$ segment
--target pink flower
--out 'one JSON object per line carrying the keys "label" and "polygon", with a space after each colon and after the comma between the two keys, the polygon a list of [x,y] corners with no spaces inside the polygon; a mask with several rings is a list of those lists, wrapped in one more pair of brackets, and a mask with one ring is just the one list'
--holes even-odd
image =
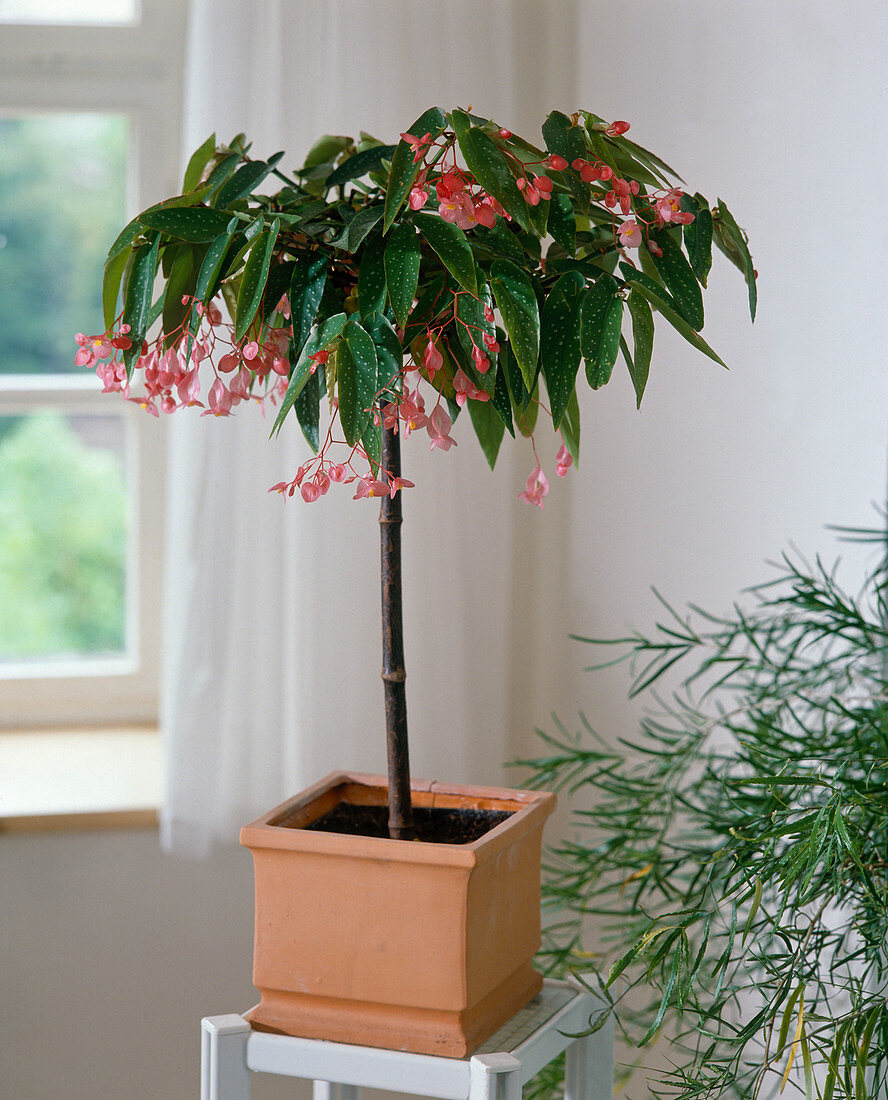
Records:
{"label": "pink flower", "polygon": [[430,337],[422,361],[422,365],[428,375],[429,381],[433,380],[436,371],[443,366],[443,356]]}
{"label": "pink flower", "polygon": [[546,164],[555,171],[562,171],[567,168],[568,164],[567,160],[561,156],[553,153],[548,155],[545,159]]}
{"label": "pink flower", "polygon": [[472,351],[472,358],[476,369],[482,374],[487,372],[490,366],[490,360],[478,346],[473,344]]}
{"label": "pink flower", "polygon": [[249,361],[255,360],[259,353],[259,346],[256,341],[252,341],[247,343],[242,350],[242,358]]}
{"label": "pink flower", "polygon": [[483,333],[483,340],[488,350],[493,353],[499,353],[500,349],[500,346],[494,335]]}
{"label": "pink flower", "polygon": [[460,171],[454,168],[441,175],[436,182],[436,193],[439,200],[450,201],[456,196],[465,191],[465,181]]}
{"label": "pink flower", "polygon": [[199,400],[200,394],[200,382],[197,368],[195,367],[184,374],[177,384],[177,391],[181,405],[186,406],[203,405]]}
{"label": "pink flower", "polygon": [[414,152],[414,164],[424,158],[426,148],[431,145],[430,132],[426,132],[422,137],[417,137],[408,133],[400,133],[401,139],[411,146]]}
{"label": "pink flower", "polygon": [[444,406],[438,404],[428,419],[426,427],[431,440],[430,449],[440,448],[446,452],[453,446],[457,445],[456,441],[449,435],[452,425],[452,421]]}
{"label": "pink flower", "polygon": [[625,121],[615,121],[604,131],[611,136],[618,136],[624,134],[630,128],[630,124]]}
{"label": "pink flower", "polygon": [[517,179],[517,186],[523,192],[526,202],[530,205],[535,206],[539,204],[541,197],[539,190],[528,180],[524,177]]}
{"label": "pink flower", "polygon": [[402,477],[396,477],[390,481],[390,495],[393,499],[395,495],[400,489],[415,487],[414,483]]}
{"label": "pink flower", "polygon": [[660,222],[667,223],[688,224],[694,220],[694,215],[689,212],[681,211],[680,204],[683,193],[679,188],[672,188],[655,203],[655,212]]}
{"label": "pink flower", "polygon": [[627,219],[619,226],[618,231],[621,247],[637,248],[641,244],[642,238],[642,228],[635,219]]}
{"label": "pink flower", "polygon": [[462,369],[460,367],[454,376],[453,383],[455,392],[455,400],[459,406],[463,407],[469,399],[476,400],[482,402],[489,400],[489,395],[484,391],[477,389]]}
{"label": "pink flower", "polygon": [[543,501],[549,490],[548,482],[538,462],[538,464],[527,478],[525,490],[518,494],[518,499],[527,504],[533,504],[543,508]]}
{"label": "pink flower", "polygon": [[346,480],[347,476],[347,472],[346,467],[342,464],[334,464],[329,467],[329,476],[330,480],[336,483],[340,483]]}
{"label": "pink flower", "polygon": [[424,410],[424,400],[417,390],[412,393],[407,392],[402,398],[398,413],[405,426],[405,435],[409,435],[412,431],[420,429],[426,425],[427,419]]}
{"label": "pink flower", "polygon": [[75,365],[82,367],[91,367],[97,360],[106,358],[112,355],[114,351],[114,346],[106,334],[88,336],[82,333],[77,333],[74,339],[79,346],[74,359]]}
{"label": "pink flower", "polygon": [[303,500],[308,503],[316,501],[322,494],[321,490],[315,481],[306,481],[300,487],[300,492]]}
{"label": "pink flower", "polygon": [[290,305],[288,295],[284,294],[281,298],[276,307],[275,312],[280,313],[285,318],[289,320],[291,315]]}
{"label": "pink flower", "polygon": [[352,499],[370,498],[384,496],[390,494],[390,487],[388,483],[366,476],[358,479],[357,491]]}
{"label": "pink flower", "polygon": [[240,359],[235,353],[227,353],[220,358],[217,365],[217,369],[224,373],[232,372],[238,368],[240,364]]}
{"label": "pink flower", "polygon": [[563,443],[556,454],[556,472],[558,476],[562,478],[566,475],[567,471],[573,464],[573,459],[566,447]]}
{"label": "pink flower", "polygon": [[423,169],[420,173],[409,194],[409,205],[411,210],[418,210],[425,206],[429,198],[429,190],[426,181],[426,169]]}
{"label": "pink flower", "polygon": [[488,197],[474,205],[474,217],[478,223],[488,228],[493,228],[496,218],[496,212],[489,197]]}
{"label": "pink flower", "polygon": [[232,403],[231,395],[219,378],[216,378],[210,390],[208,397],[208,401],[209,407],[203,415],[211,414],[217,416],[226,416],[230,414]]}

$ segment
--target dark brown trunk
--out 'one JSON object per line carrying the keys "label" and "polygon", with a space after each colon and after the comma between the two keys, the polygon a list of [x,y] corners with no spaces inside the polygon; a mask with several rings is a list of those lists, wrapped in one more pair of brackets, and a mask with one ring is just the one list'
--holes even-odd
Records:
{"label": "dark brown trunk", "polygon": [[[410,777],[407,732],[406,693],[403,640],[401,562],[401,491],[391,496],[384,496],[381,501],[380,514],[383,661],[382,674],[385,698],[389,799],[389,834],[394,839],[413,839],[414,831],[410,787]],[[392,429],[384,429],[381,460],[384,475],[391,479],[400,477],[400,439]]]}

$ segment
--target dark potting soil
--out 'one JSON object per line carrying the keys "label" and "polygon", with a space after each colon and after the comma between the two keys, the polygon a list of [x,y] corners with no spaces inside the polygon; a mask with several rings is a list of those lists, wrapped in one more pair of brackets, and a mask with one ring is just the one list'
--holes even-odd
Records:
{"label": "dark potting soil", "polygon": [[[430,808],[414,807],[413,813],[417,841],[450,844],[472,843],[512,815],[510,811],[464,808]],[[309,830],[340,833],[349,835],[388,838],[388,807],[384,805],[363,805],[341,802],[320,818],[305,827]]]}

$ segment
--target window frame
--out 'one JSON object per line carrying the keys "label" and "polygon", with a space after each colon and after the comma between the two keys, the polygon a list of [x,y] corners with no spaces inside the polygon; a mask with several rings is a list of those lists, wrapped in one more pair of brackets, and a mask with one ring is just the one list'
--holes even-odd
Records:
{"label": "window frame", "polygon": [[[166,427],[134,406],[102,394],[99,381],[91,371],[41,376],[0,376],[0,413],[18,414],[45,408],[125,417],[129,484],[127,654],[119,658],[9,663],[0,677],[0,728],[69,727],[74,725],[141,724],[158,721]],[[5,115],[93,112],[123,114],[131,127],[128,202],[132,214],[180,188],[185,27],[189,0],[141,0],[140,16],[134,24],[96,25],[19,24],[0,22],[0,112]]]}

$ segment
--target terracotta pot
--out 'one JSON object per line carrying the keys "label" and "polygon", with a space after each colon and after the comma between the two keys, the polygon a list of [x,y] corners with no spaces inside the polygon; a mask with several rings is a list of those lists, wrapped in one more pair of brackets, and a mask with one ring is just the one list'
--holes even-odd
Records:
{"label": "terracotta pot", "polygon": [[416,780],[412,786],[414,806],[504,809],[511,815],[476,841],[461,845],[404,841],[305,830],[340,802],[382,804],[386,799],[386,780],[381,777],[335,773],[242,829],[240,842],[253,852],[256,885],[254,981],[262,1000],[247,1016],[255,1028],[294,1035],[464,1058],[538,992],[543,981],[531,964],[540,943],[540,861],[543,824],[554,808],[555,795],[540,792],[450,785]]}

